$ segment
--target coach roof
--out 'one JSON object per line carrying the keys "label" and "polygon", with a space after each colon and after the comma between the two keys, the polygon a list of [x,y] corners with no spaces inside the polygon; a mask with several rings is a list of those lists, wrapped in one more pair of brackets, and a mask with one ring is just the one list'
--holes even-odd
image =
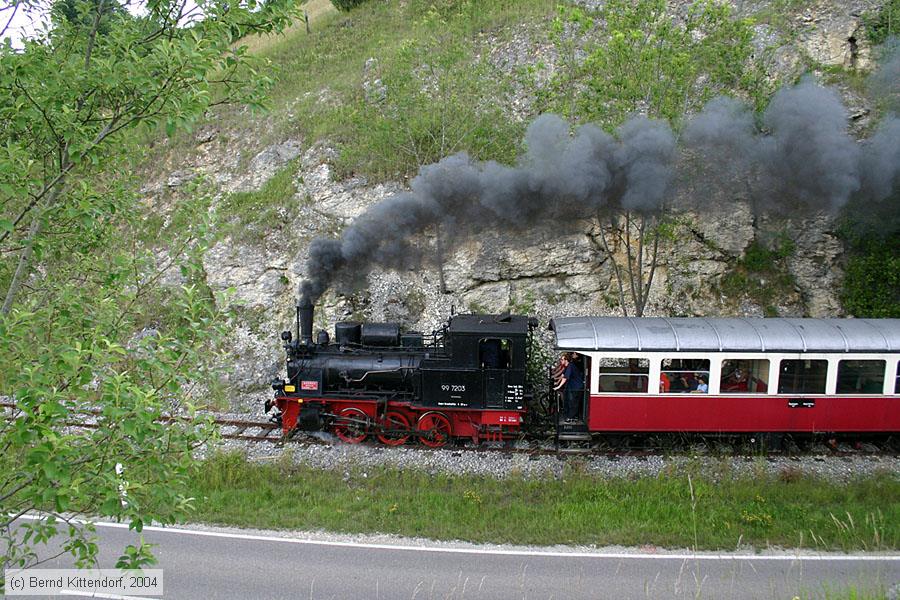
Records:
{"label": "coach roof", "polygon": [[675,318],[567,317],[550,320],[550,328],[556,333],[556,347],[562,350],[677,351],[731,351],[754,352],[777,351],[806,352],[900,352],[900,319],[826,319],[804,318]]}

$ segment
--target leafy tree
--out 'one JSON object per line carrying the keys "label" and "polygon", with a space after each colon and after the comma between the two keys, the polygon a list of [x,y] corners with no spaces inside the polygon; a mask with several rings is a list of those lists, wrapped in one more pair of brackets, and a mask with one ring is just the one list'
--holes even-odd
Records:
{"label": "leafy tree", "polygon": [[[554,110],[579,120],[595,122],[612,131],[630,116],[640,114],[667,121],[676,129],[684,116],[696,110],[712,97],[724,91],[742,90],[751,94],[761,93],[763,79],[752,58],[752,29],[748,20],[734,19],[727,5],[704,0],[698,0],[689,5],[682,16],[665,0],[610,0],[595,12],[579,8],[562,8],[554,24],[554,38],[566,65],[541,94],[542,110]],[[674,222],[667,207],[652,211],[612,210],[598,216],[597,243],[612,260],[621,310],[627,316],[630,308],[637,317],[644,314],[659,259],[660,242],[674,233]]]}
{"label": "leafy tree", "polygon": [[[192,451],[210,432],[202,421],[162,418],[175,408],[191,416],[201,392],[192,382],[207,380],[222,330],[221,304],[205,286],[200,256],[210,237],[205,213],[209,198],[199,191],[172,216],[186,225],[178,231],[154,230],[142,219],[129,173],[140,154],[140,142],[163,125],[169,134],[192,123],[213,106],[232,102],[258,108],[271,81],[261,70],[263,64],[234,41],[254,32],[281,32],[293,15],[293,1],[149,0],[141,17],[128,16],[113,0],[68,1],[78,18],[56,18],[51,27],[24,40],[23,48],[0,47],[0,397],[13,404],[0,424],[0,529],[4,566],[32,565],[44,559],[39,546],[55,535],[64,536],[63,548],[85,564],[97,554],[88,527],[77,524],[76,515],[100,515],[124,520],[139,531],[145,521],[173,522],[191,506],[182,485],[193,463]],[[7,30],[13,12],[48,14],[53,3],[36,0],[19,2],[3,13],[1,37]],[[122,564],[140,564],[149,558],[145,548],[132,548],[123,555]],[[13,524],[16,517],[31,511],[43,518]],[[180,276],[180,285],[159,288],[159,280]],[[66,427],[69,422],[83,422],[87,413],[96,427]],[[165,252],[152,251],[164,238]]]}
{"label": "leafy tree", "polygon": [[78,0],[57,0],[51,10],[51,16],[55,22],[66,21],[70,24],[90,27],[94,18],[99,14],[100,21],[97,30],[97,35],[105,35],[110,32],[111,23],[117,20],[129,18],[128,14],[123,6],[116,0],[92,0],[86,3]]}

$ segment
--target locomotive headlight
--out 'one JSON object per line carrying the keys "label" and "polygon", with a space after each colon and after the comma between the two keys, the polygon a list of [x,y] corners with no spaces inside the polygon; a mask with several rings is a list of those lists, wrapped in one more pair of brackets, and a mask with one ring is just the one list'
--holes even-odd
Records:
{"label": "locomotive headlight", "polygon": [[295,392],[296,390],[296,386],[292,384],[285,384],[283,388],[284,392]]}

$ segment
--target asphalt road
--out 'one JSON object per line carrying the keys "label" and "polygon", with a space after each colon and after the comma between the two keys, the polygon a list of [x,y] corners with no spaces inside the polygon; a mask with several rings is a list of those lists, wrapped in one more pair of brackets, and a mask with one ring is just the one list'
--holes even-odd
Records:
{"label": "asphalt road", "polygon": [[[299,537],[287,538],[277,532],[237,533],[233,530],[194,530],[145,528],[145,541],[157,544],[155,552],[164,571],[165,599],[287,598],[308,600],[348,598],[426,600],[498,599],[653,598],[741,598],[846,597],[851,591],[888,590],[900,582],[900,555],[881,557],[871,556],[807,555],[803,556],[675,555],[623,552],[567,553],[479,547],[425,547],[405,545],[323,541]],[[124,545],[137,539],[134,533],[116,526],[100,526],[102,567],[113,567]],[[45,568],[69,568],[65,559]]]}

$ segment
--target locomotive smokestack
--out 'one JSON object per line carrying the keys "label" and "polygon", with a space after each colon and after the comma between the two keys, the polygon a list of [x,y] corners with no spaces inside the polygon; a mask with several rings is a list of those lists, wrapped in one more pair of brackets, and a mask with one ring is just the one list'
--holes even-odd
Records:
{"label": "locomotive smokestack", "polygon": [[313,317],[314,313],[314,305],[306,295],[303,295],[297,305],[298,315],[300,326],[300,341],[301,345],[310,346],[312,343]]}

